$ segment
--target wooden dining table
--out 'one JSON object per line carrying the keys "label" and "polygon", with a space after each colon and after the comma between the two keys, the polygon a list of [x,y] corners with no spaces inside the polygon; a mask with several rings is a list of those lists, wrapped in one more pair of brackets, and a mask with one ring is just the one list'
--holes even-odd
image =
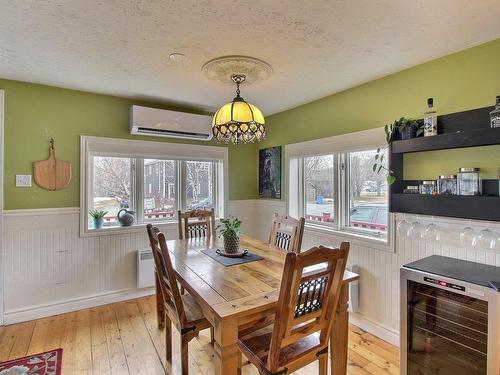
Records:
{"label": "wooden dining table", "polygon": [[[265,259],[237,265],[225,266],[201,252],[202,250],[219,248],[222,244],[218,238],[197,238],[167,241],[174,269],[181,285],[191,294],[201,307],[204,314],[214,328],[215,374],[231,375],[237,374],[239,354],[237,344],[239,330],[251,326],[253,322],[272,316],[276,309],[286,253],[278,248],[249,237],[241,235],[241,247]],[[330,343],[333,375],[346,374],[347,368],[348,312],[348,283],[358,279],[358,275],[346,270],[339,303],[336,312]]]}

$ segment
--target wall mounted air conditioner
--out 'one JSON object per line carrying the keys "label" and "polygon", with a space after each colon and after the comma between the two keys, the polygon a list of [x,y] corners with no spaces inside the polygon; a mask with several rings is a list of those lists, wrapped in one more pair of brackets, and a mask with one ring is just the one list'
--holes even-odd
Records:
{"label": "wall mounted air conditioner", "polygon": [[130,133],[137,135],[145,135],[189,139],[209,141],[212,137],[211,124],[212,117],[210,116],[193,114],[168,110],[159,109],[133,105],[130,109]]}

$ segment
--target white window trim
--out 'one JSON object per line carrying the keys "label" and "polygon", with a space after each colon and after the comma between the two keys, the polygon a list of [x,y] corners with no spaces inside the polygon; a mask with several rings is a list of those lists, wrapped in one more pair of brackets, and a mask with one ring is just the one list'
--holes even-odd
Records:
{"label": "white window trim", "polygon": [[[298,158],[330,154],[338,154],[387,147],[384,128],[376,128],[367,130],[298,143],[285,145],[285,185],[287,189],[286,210],[287,214],[293,214],[297,212],[297,208],[303,206],[303,185],[300,180],[297,186],[291,186],[291,181],[294,179],[290,177],[292,163]],[[350,241],[357,244],[389,252],[395,252],[395,218],[393,213],[389,213],[388,224],[388,231],[385,239],[373,238],[354,231],[347,231],[307,222],[305,226],[306,232],[321,234],[331,236],[343,240]],[[334,203],[334,213],[337,224],[340,218],[338,198]],[[299,202],[292,201],[292,196],[297,196],[298,193]],[[335,167],[335,181],[338,182],[338,172]],[[339,192],[339,197],[344,194]]]}
{"label": "white window trim", "polygon": [[4,277],[5,274],[4,269],[4,259],[3,254],[5,249],[4,240],[4,218],[3,201],[4,203],[3,194],[3,174],[4,146],[4,103],[5,91],[0,89],[0,326],[2,326],[4,322],[4,284],[5,286]]}
{"label": "white window trim", "polygon": [[[103,155],[109,154],[110,156],[132,158],[167,159],[177,159],[206,161],[222,160],[223,178],[219,178],[218,197],[214,200],[218,205],[220,216],[223,216],[228,206],[228,188],[229,184],[228,173],[228,147],[201,145],[122,139],[88,136],[80,136],[80,237],[87,237],[138,232],[143,230],[147,223],[140,223],[127,227],[113,227],[96,230],[87,228],[90,186],[87,184],[92,173],[92,163],[89,162],[89,158],[96,153]],[[177,226],[177,223],[161,221],[154,223]]]}

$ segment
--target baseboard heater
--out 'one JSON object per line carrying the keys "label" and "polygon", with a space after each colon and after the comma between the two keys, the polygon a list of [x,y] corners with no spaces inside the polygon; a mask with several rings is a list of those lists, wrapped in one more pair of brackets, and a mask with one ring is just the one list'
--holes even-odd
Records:
{"label": "baseboard heater", "polygon": [[154,276],[154,261],[152,252],[149,248],[145,250],[137,250],[137,288],[142,288],[151,287],[155,285]]}

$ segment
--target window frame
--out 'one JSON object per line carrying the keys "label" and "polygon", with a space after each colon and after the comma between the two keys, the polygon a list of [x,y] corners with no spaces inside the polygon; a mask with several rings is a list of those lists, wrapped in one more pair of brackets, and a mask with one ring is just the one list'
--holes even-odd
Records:
{"label": "window frame", "polygon": [[387,235],[382,237],[371,233],[370,229],[358,229],[348,226],[349,220],[349,181],[347,173],[348,167],[348,153],[353,152],[373,150],[379,148],[387,148],[383,127],[368,130],[293,144],[285,145],[285,183],[288,191],[286,203],[286,210],[289,215],[298,217],[305,215],[304,188],[305,180],[303,179],[304,171],[303,158],[313,156],[334,155],[334,222],[333,226],[314,222],[306,220],[305,228],[306,232],[329,236],[385,251],[394,252],[394,214],[388,212]]}
{"label": "window frame", "polygon": [[[181,178],[186,176],[185,168],[188,161],[207,161],[215,163],[212,173],[214,184],[213,198],[214,206],[219,216],[223,217],[228,206],[228,147],[148,141],[86,136],[81,136],[80,149],[80,237],[105,235],[143,231],[147,223],[163,224],[177,227],[177,218],[166,220],[162,218],[150,220],[144,220],[144,172],[144,159],[171,160],[175,161],[176,174],[177,178],[176,185],[177,192],[176,201],[176,210],[186,204],[186,182]],[[131,159],[131,206],[136,213],[136,223],[130,227],[110,226],[98,230],[88,227],[88,210],[93,199],[93,163],[91,158],[95,156],[121,157]]]}

